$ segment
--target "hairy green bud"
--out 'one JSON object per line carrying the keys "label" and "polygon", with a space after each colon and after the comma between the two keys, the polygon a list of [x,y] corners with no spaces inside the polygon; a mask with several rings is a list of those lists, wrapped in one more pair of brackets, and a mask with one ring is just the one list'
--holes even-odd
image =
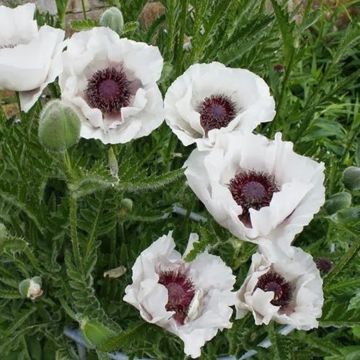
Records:
{"label": "hairy green bud", "polygon": [[40,116],[39,128],[38,132],[40,141],[44,147],[51,151],[56,151],[60,152],[65,150],[78,142],[80,137],[80,122],[79,115],[73,107],[59,100],[53,100],[48,103],[43,110]]}
{"label": "hairy green bud", "polygon": [[133,207],[133,202],[132,200],[128,198],[125,198],[121,200],[120,205],[120,212],[119,214],[122,219],[125,219],[130,212],[132,211]]}
{"label": "hairy green bud", "polygon": [[124,28],[124,20],[122,12],[117,8],[116,7],[112,7],[108,9],[101,15],[99,23],[101,26],[108,27],[114,31],[115,31],[120,37],[122,33]]}
{"label": "hairy green bud", "polygon": [[345,208],[349,208],[351,205],[352,198],[350,193],[346,192],[338,192],[340,193],[333,194],[325,203],[324,207],[326,211],[329,215],[336,213],[336,212]]}
{"label": "hairy green bud", "polygon": [[351,166],[347,168],[346,168],[344,172],[343,173],[343,182],[346,188],[352,191],[360,190],[360,167],[357,167]]}

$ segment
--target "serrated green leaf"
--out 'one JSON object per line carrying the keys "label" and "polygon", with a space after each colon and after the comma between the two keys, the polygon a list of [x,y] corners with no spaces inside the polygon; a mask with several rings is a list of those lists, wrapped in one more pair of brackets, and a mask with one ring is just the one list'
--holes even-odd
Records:
{"label": "serrated green leaf", "polygon": [[87,30],[91,29],[99,25],[97,20],[89,19],[84,19],[82,20],[73,20],[71,23],[71,28],[76,31],[80,31]]}
{"label": "serrated green leaf", "polygon": [[146,323],[142,322],[141,322],[122,332],[118,335],[111,338],[99,345],[100,350],[103,351],[110,352],[126,346],[126,343],[135,335],[139,332],[141,332],[146,327]]}
{"label": "serrated green leaf", "polygon": [[350,304],[349,302],[348,310],[352,310],[355,309],[360,311],[360,292],[358,292],[355,296],[350,299]]}
{"label": "serrated green leaf", "polygon": [[147,178],[139,180],[134,178],[134,181],[128,182],[122,182],[121,179],[119,183],[116,188],[121,191],[128,192],[156,191],[167,185],[179,180],[183,176],[184,170],[182,169],[178,169],[161,175],[157,175],[151,176]]}
{"label": "serrated green leaf", "polygon": [[322,317],[320,321],[320,326],[325,327],[337,327],[339,328],[356,326],[360,325],[360,310],[356,309],[348,310],[348,303],[346,302],[338,303],[332,300],[330,300],[325,302],[325,304],[323,307],[323,313]]}

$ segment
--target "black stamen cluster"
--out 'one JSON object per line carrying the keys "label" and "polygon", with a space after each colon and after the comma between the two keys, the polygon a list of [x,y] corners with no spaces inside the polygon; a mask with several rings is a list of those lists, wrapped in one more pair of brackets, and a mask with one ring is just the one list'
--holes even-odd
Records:
{"label": "black stamen cluster", "polygon": [[91,107],[100,109],[104,113],[116,113],[120,112],[121,108],[129,105],[131,96],[130,85],[130,81],[128,80],[124,71],[116,69],[112,67],[95,72],[88,82],[85,92],[87,101]]}
{"label": "black stamen cluster", "polygon": [[236,113],[235,104],[228,97],[220,95],[214,96],[216,95],[205,98],[200,107],[200,123],[204,130],[206,134],[213,129],[219,129],[226,126],[236,117]]}
{"label": "black stamen cluster", "polygon": [[291,286],[282,276],[275,272],[270,271],[259,277],[258,282],[255,288],[259,288],[265,291],[274,291],[274,297],[270,304],[276,306],[285,307],[289,303],[291,299]]}
{"label": "black stamen cluster", "polygon": [[273,197],[273,193],[279,191],[275,181],[274,177],[260,172],[252,171],[245,171],[237,174],[230,182],[229,188],[234,200],[243,208],[243,212],[239,217],[240,219],[246,226],[251,227],[251,222],[249,210],[251,208],[257,210],[269,205]]}

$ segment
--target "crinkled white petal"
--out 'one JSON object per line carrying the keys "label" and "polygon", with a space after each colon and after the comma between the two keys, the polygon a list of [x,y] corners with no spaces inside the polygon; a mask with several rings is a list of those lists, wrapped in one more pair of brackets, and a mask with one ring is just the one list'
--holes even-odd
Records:
{"label": "crinkled white petal", "polygon": [[47,56],[48,63],[46,64],[44,59],[43,68],[48,70],[45,78],[35,90],[26,91],[22,91],[19,93],[20,97],[21,110],[28,112],[41,95],[44,89],[50,84],[54,82],[56,78],[60,75],[63,69],[62,60],[62,52],[65,45],[64,38],[65,34],[62,30],[53,28],[45,25],[39,29],[39,37],[43,38],[42,47],[46,47],[46,51],[42,52],[43,56]]}
{"label": "crinkled white petal", "polygon": [[[212,145],[220,134],[237,130],[247,132],[253,131],[258,124],[272,120],[275,115],[275,104],[273,99],[270,95],[269,88],[262,78],[247,70],[241,69],[229,68],[220,63],[215,62],[208,64],[196,64],[189,67],[169,88],[165,96],[165,118],[168,125],[185,146],[197,142],[199,148],[205,148]],[[236,107],[236,117],[225,128],[210,130],[207,136],[200,123],[200,116],[199,109],[204,99],[214,95],[222,95],[230,98]]]}
{"label": "crinkled white petal", "polygon": [[[311,256],[299,248],[291,247],[291,251],[286,254],[277,251],[270,245],[265,245],[260,248],[260,252],[253,255],[251,267],[247,276],[237,295],[238,301],[236,305],[237,313],[237,318],[242,318],[248,311],[252,312],[257,325],[267,324],[272,320],[282,324],[289,324],[300,330],[308,330],[318,326],[318,318],[320,318],[322,313],[323,299],[322,280],[318,269]],[[285,310],[271,304],[274,294],[272,291],[265,291],[256,287],[260,277],[265,274],[270,270],[280,275],[289,283],[292,290],[292,296],[289,304]]]}
{"label": "crinkled white petal", "polygon": [[[200,356],[202,346],[216,335],[218,331],[232,326],[230,320],[232,313],[231,307],[236,301],[236,293],[232,292],[235,279],[230,268],[219,257],[205,253],[199,254],[193,262],[186,263],[178,252],[174,250],[175,246],[171,232],[156,241],[140,254],[133,267],[133,284],[126,287],[124,300],[128,302],[140,310],[140,315],[148,322],[155,323],[178,336],[183,340],[185,353],[194,358]],[[194,286],[195,294],[189,309],[188,315],[183,325],[177,323],[172,317],[173,313],[165,310],[168,299],[168,293],[166,287],[158,283],[159,278],[158,271],[174,271],[178,269],[184,270]],[[194,242],[198,240],[197,234],[190,234],[189,243],[184,256],[190,251]]]}
{"label": "crinkled white petal", "polygon": [[63,41],[65,34],[63,30],[53,28],[45,25],[38,30],[35,21],[32,19],[35,7],[32,3],[12,9],[0,6],[0,30],[4,24],[2,20],[6,18],[5,23],[11,22],[7,30],[0,31],[0,89],[6,89],[20,92],[21,109],[26,112],[32,107],[39,97],[46,86],[55,80],[62,70],[61,52],[63,48]]}
{"label": "crinkled white petal", "polygon": [[[0,49],[5,46],[23,44],[25,44],[31,41],[37,35],[38,29],[36,21],[33,19],[35,11],[35,4],[25,4],[15,7],[17,8],[11,8],[4,6],[0,6]],[[0,52],[1,55],[1,49]]]}
{"label": "crinkled white petal", "polygon": [[194,312],[198,315],[192,315],[192,319],[187,322],[182,326],[174,326],[174,321],[168,330],[179,336],[184,342],[186,354],[194,358],[201,356],[201,348],[205,343],[213,338],[217,334],[218,330],[222,330],[226,328],[231,328],[232,324],[230,320],[232,313],[231,307],[236,301],[236,297],[232,290],[235,282],[235,278],[232,273],[231,269],[227,267],[220,257],[205,253],[198,255],[194,261],[190,263],[189,268],[190,277],[196,288],[200,288],[202,293],[204,294],[200,300],[198,307]]}
{"label": "crinkled white petal", "polygon": [[[295,235],[302,231],[303,227],[308,224],[324,202],[325,198],[324,177],[324,165],[304,156],[296,154],[292,149],[292,143],[281,141],[281,134],[276,134],[274,141],[260,135],[248,134],[236,132],[226,134],[218,138],[213,148],[206,151],[194,150],[185,164],[185,173],[189,185],[213,217],[223,226],[239,238],[257,243],[262,237],[282,248],[288,248]],[[229,189],[230,182],[239,171],[248,171],[250,170],[265,173],[274,177],[280,191],[274,193],[270,204],[258,210],[250,209],[251,228],[245,226],[238,218],[242,213],[242,207],[235,202]]]}
{"label": "crinkled white petal", "polygon": [[[161,93],[156,83],[160,78],[163,64],[163,60],[157,47],[126,39],[120,39],[118,35],[109,28],[98,27],[91,30],[74,34],[68,42],[67,48],[63,55],[64,70],[59,80],[63,99],[72,102],[83,114],[81,130],[81,137],[99,139],[104,143],[125,143],[137,138],[149,135],[154,130],[159,127],[164,119],[163,101]],[[132,81],[134,93],[129,106],[122,108],[120,114],[102,114],[100,109],[90,107],[86,100],[85,91],[89,80],[95,72],[111,67],[124,71],[128,80]]]}

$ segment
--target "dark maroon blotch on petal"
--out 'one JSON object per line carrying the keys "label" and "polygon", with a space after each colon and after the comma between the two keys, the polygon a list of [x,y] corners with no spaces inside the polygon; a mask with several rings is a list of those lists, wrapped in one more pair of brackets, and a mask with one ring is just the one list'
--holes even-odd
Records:
{"label": "dark maroon blotch on petal", "polygon": [[251,227],[251,222],[249,210],[250,209],[260,210],[261,208],[269,205],[275,192],[279,191],[273,176],[268,175],[261,172],[251,171],[243,171],[245,172],[240,172],[230,181],[229,188],[233,198],[236,202],[236,203],[242,207],[243,211],[239,218],[246,226]]}
{"label": "dark maroon blotch on petal", "polygon": [[270,270],[270,271],[259,277],[258,282],[255,289],[259,288],[266,292],[269,291],[274,291],[274,296],[271,302],[272,305],[277,306],[284,307],[290,303],[291,297],[291,287],[289,283],[279,274]]}
{"label": "dark maroon blotch on petal", "polygon": [[190,305],[195,294],[195,290],[191,281],[186,275],[176,271],[167,271],[161,273],[159,277],[159,283],[163,285],[167,288],[168,292],[168,302],[166,306],[166,311],[174,311],[175,313],[173,316],[177,323],[183,325],[187,316]]}
{"label": "dark maroon blotch on petal", "polygon": [[209,97],[205,98],[200,107],[200,123],[204,130],[206,134],[213,129],[219,129],[226,126],[236,117],[236,113],[235,104],[228,97],[220,95],[216,96],[214,95]]}

